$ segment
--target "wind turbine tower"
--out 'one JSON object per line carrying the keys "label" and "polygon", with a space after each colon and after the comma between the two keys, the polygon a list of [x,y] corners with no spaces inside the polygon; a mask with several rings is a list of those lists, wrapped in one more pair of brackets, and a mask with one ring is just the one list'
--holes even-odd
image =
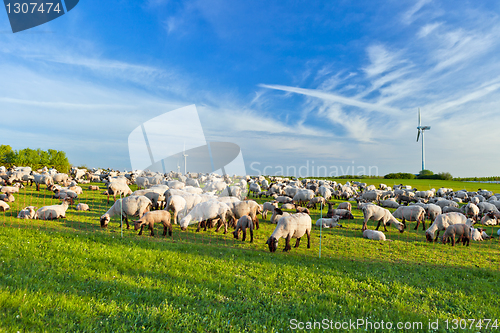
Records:
{"label": "wind turbine tower", "polygon": [[188,156],[185,151],[185,146],[183,151],[184,161],[184,175],[188,174],[187,173],[187,156]]}
{"label": "wind turbine tower", "polygon": [[418,141],[421,133],[422,135],[422,140],[421,138],[422,148],[422,170],[425,170],[425,153],[424,136],[424,132],[425,130],[429,130],[432,128],[429,126],[422,126],[421,123],[421,118],[420,107],[418,110],[418,124],[417,131],[418,129],[417,138],[417,143]]}

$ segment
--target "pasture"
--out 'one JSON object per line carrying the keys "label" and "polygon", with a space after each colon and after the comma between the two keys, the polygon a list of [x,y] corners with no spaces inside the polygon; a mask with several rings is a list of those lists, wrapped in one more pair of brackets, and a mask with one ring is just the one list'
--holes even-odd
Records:
{"label": "pasture", "polygon": [[[260,229],[254,232],[254,244],[233,239],[232,234],[215,233],[213,229],[196,233],[194,224],[183,232],[176,224],[172,237],[163,237],[158,225],[152,238],[147,230],[139,237],[137,231],[124,229],[122,239],[119,218],[113,218],[107,229],[100,229],[99,218],[111,205],[101,193],[87,190],[89,185],[81,185],[84,191],[76,202],[88,203],[91,212],[77,212],[72,205],[65,219],[50,221],[16,219],[17,212],[25,206],[40,206],[58,203],[43,186],[40,192],[28,186],[17,195],[10,210],[0,215],[0,330],[8,332],[90,332],[283,332],[291,330],[291,322],[347,322],[361,319],[367,322],[392,322],[394,327],[383,332],[405,331],[396,329],[397,323],[415,322],[423,325],[406,331],[431,331],[428,327],[429,322],[439,321],[437,332],[453,331],[453,320],[470,319],[492,319],[489,328],[474,325],[469,331],[497,331],[492,325],[500,316],[500,255],[500,242],[496,235],[498,227],[487,227],[487,233],[496,237],[486,242],[471,242],[469,247],[427,243],[421,226],[414,232],[412,222],[403,234],[389,226],[386,235],[392,242],[369,241],[361,237],[362,212],[353,206],[354,220],[340,220],[344,228],[322,229],[320,259],[320,229],[313,226],[311,248],[306,248],[307,240],[303,239],[299,248],[283,254],[284,240],[280,240],[277,253],[270,253],[265,242],[276,226],[261,219]],[[423,180],[376,180],[371,183],[408,184],[422,190],[442,186],[475,190],[479,187],[500,193],[500,185]],[[310,211],[313,222],[321,216],[318,209]],[[364,331],[366,326],[351,328],[342,331]],[[368,229],[375,229],[373,221],[368,223]],[[268,200],[256,198],[259,204]]]}

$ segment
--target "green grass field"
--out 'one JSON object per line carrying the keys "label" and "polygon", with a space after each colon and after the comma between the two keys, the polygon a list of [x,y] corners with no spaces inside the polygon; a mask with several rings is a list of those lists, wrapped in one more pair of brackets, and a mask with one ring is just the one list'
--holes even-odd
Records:
{"label": "green grass field", "polygon": [[[299,326],[298,322],[324,321],[341,322],[363,320],[367,326],[344,329],[340,331],[375,331],[365,322],[390,322],[394,328],[377,331],[391,332],[402,331],[457,331],[453,326],[466,323],[462,319],[493,319],[487,327],[469,329],[470,320],[465,331],[487,332],[499,330],[491,326],[500,318],[499,284],[500,273],[499,238],[472,244],[468,247],[426,243],[422,227],[413,231],[414,222],[402,235],[390,226],[386,235],[392,242],[374,242],[361,238],[362,212],[353,208],[355,220],[341,222],[345,228],[322,230],[321,255],[319,259],[320,229],[313,227],[311,248],[307,250],[304,238],[299,248],[283,254],[284,240],[280,240],[278,253],[269,253],[265,242],[275,226],[261,219],[261,228],[255,232],[253,244],[236,240],[230,235],[211,231],[196,233],[194,225],[184,232],[175,226],[172,238],[161,236],[161,227],[156,228],[156,236],[150,237],[148,231],[139,237],[136,231],[124,229],[122,239],[119,220],[114,218],[106,230],[100,228],[98,219],[107,209],[106,197],[97,192],[87,191],[88,185],[83,185],[84,193],[77,201],[90,204],[91,212],[78,212],[71,206],[65,219],[55,221],[19,220],[15,218],[19,210],[28,205],[39,206],[57,203],[44,188],[39,193],[28,187],[18,194],[11,210],[0,214],[0,295],[0,331],[13,332],[255,332],[283,332]],[[405,183],[421,189],[445,187],[475,189],[479,187],[500,192],[500,185],[413,180]],[[404,324],[410,321],[415,329],[397,330],[398,322]],[[429,321],[439,321],[437,330],[428,329]],[[318,209],[311,213],[314,222],[321,214]],[[498,227],[488,227],[488,234],[496,234]],[[369,222],[368,227],[374,229],[374,224]]]}

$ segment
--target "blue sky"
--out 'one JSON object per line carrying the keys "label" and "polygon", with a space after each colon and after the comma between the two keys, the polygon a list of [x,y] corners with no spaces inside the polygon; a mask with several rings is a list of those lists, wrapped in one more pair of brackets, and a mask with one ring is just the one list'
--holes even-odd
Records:
{"label": "blue sky", "polygon": [[369,172],[381,175],[391,172],[418,172],[421,165],[420,144],[416,143],[417,109],[421,107],[423,123],[433,127],[426,135],[426,167],[436,172],[449,172],[456,176],[497,176],[500,156],[497,152],[500,86],[500,4],[491,0],[482,3],[422,0],[412,1],[245,1],[98,1],[82,0],[72,11],[53,21],[26,31],[12,34],[5,11],[0,10],[0,142],[19,150],[25,147],[66,150],[72,164],[123,169],[131,168],[127,144],[128,135],[143,122],[169,111],[192,104],[196,105],[207,140],[235,142],[241,147],[248,172],[279,173],[280,168],[317,174],[317,166],[325,166],[330,174]]}

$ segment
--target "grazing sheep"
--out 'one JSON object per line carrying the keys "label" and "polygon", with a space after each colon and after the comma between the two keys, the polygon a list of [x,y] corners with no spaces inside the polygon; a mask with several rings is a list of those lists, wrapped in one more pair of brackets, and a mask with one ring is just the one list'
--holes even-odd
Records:
{"label": "grazing sheep", "polygon": [[71,199],[64,199],[60,205],[54,205],[46,206],[42,207],[36,211],[36,216],[37,214],[38,219],[45,220],[51,220],[55,219],[64,218],[66,217],[65,214],[68,208],[70,203],[72,203]]}
{"label": "grazing sheep", "polygon": [[384,208],[372,204],[363,206],[362,211],[363,211],[364,219],[362,230],[363,231],[367,230],[367,224],[368,220],[372,220],[378,222],[376,229],[377,231],[381,223],[383,224],[385,232],[386,230],[387,232],[386,225],[390,223],[400,231],[401,233],[404,232],[404,225],[395,218],[390,212],[390,211]]}
{"label": "grazing sheep", "polygon": [[116,196],[120,196],[121,195],[125,197],[125,196],[130,195],[134,192],[128,187],[128,185],[122,182],[118,181],[113,181],[108,184],[108,190],[107,188],[108,196],[107,194],[108,200],[108,205],[109,203],[109,196],[112,195],[115,202],[116,202]]}
{"label": "grazing sheep", "polygon": [[263,204],[262,211],[262,217],[265,219],[267,219],[267,211],[274,212],[275,207],[276,208],[278,208],[278,202],[276,201],[272,201],[274,202],[266,202]]}
{"label": "grazing sheep", "polygon": [[399,208],[400,205],[398,204],[394,198],[392,198],[388,199],[379,201],[379,205],[382,207],[387,208]]}
{"label": "grazing sheep", "polygon": [[218,228],[216,230],[217,233],[223,224],[225,228],[224,234],[227,233],[227,229],[228,225],[227,220],[235,218],[230,208],[226,203],[215,200],[210,201],[202,202],[196,205],[187,215],[182,218],[180,222],[180,226],[182,230],[186,230],[191,221],[198,221],[198,226],[197,231],[199,231],[203,221],[205,224],[205,231],[206,231],[208,223],[218,218],[220,220]]}
{"label": "grazing sheep", "polygon": [[341,220],[342,219],[354,219],[354,217],[350,210],[344,209],[334,209],[330,210],[330,208],[327,214],[327,218],[330,218],[334,216],[339,216]]}
{"label": "grazing sheep", "polygon": [[4,212],[10,209],[10,207],[6,202],[2,201],[0,201],[0,212]]}
{"label": "grazing sheep", "polygon": [[300,205],[305,204],[311,200],[315,195],[314,191],[307,189],[302,189],[304,190],[300,190],[294,195],[293,200],[294,202],[299,204]]}
{"label": "grazing sheep", "polygon": [[417,223],[414,230],[417,230],[420,223],[422,222],[423,226],[422,230],[425,230],[425,218],[426,212],[424,208],[419,206],[414,205],[412,206],[401,206],[395,211],[391,214],[396,218],[401,219],[403,224],[406,229],[406,221],[416,221]]}
{"label": "grazing sheep", "polygon": [[235,230],[233,233],[234,238],[238,239],[240,229],[242,232],[242,241],[245,241],[246,237],[246,229],[249,228],[250,232],[250,243],[253,243],[253,234],[254,224],[252,220],[252,218],[247,215],[244,215],[238,219],[238,221],[236,225]]}
{"label": "grazing sheep", "polygon": [[261,192],[261,188],[259,184],[255,183],[251,183],[253,184],[250,184],[249,188],[249,192],[253,192],[255,196]]}
{"label": "grazing sheep", "polygon": [[471,230],[469,225],[463,224],[454,224],[456,225],[451,225],[447,227],[445,231],[443,236],[442,243],[446,244],[450,238],[451,240],[451,245],[454,246],[455,244],[456,237],[458,237],[458,242],[462,241],[463,245],[467,244],[468,247],[471,236],[470,233]]}
{"label": "grazing sheep", "polygon": [[169,236],[172,236],[172,231],[171,216],[169,212],[164,210],[154,211],[147,212],[138,220],[134,220],[134,229],[137,231],[140,227],[140,231],[138,235],[142,235],[144,225],[147,225],[151,232],[150,236],[154,236],[154,223],[162,223],[164,228],[163,232],[163,236],[166,236],[168,230]]}
{"label": "grazing sheep", "polygon": [[477,206],[479,210],[479,214],[483,215],[490,211],[495,212],[499,212],[499,211],[495,205],[491,203],[487,202],[481,202],[477,204]]}
{"label": "grazing sheep", "polygon": [[100,190],[99,186],[95,185],[90,185],[89,188],[89,190],[94,191],[98,191]]}
{"label": "grazing sheep", "polygon": [[385,235],[383,232],[375,230],[373,230],[367,229],[363,231],[363,238],[366,238],[372,240],[386,241],[387,240]]}
{"label": "grazing sheep", "polygon": [[[433,241],[437,241],[439,234],[440,230],[446,230],[450,225],[459,224],[465,224],[467,220],[466,216],[460,213],[454,212],[446,213],[438,215],[432,224],[426,231],[426,237],[427,241],[431,242]],[[435,231],[437,231],[437,233],[434,238]]]}
{"label": "grazing sheep", "polygon": [[147,197],[143,196],[130,196],[125,198],[116,200],[112,207],[104,214],[100,218],[100,223],[102,228],[106,228],[109,223],[112,216],[117,215],[121,215],[125,221],[128,230],[130,227],[128,221],[128,216],[138,216],[139,218],[143,216],[145,212],[149,211],[152,205],[151,201]]}
{"label": "grazing sheep", "polygon": [[182,211],[186,209],[186,200],[184,197],[177,195],[173,195],[168,198],[166,206],[164,210],[171,211],[172,211],[173,217],[173,223],[178,224],[179,224],[179,221],[178,214]]}
{"label": "grazing sheep", "polygon": [[78,205],[77,203],[76,210],[79,211],[89,211],[89,207],[88,204],[83,203],[79,203]]}
{"label": "grazing sheep", "polygon": [[310,236],[312,225],[311,219],[309,215],[302,213],[292,214],[294,215],[285,216],[281,217],[278,222],[277,226],[271,235],[268,239],[266,243],[268,245],[270,252],[275,252],[277,248],[279,238],[286,238],[286,243],[285,247],[283,251],[288,251],[291,249],[290,240],[292,237],[297,239],[295,246],[296,249],[299,246],[301,237],[306,234],[308,239],[308,243],[307,248],[310,248]]}
{"label": "grazing sheep", "polygon": [[33,206],[28,206],[23,209],[18,213],[17,218],[22,219],[35,219],[37,218],[37,214],[36,213],[37,207]]}
{"label": "grazing sheep", "polygon": [[285,196],[279,196],[275,198],[276,201],[283,204],[290,203],[294,202],[293,201],[292,198]]}
{"label": "grazing sheep", "polygon": [[342,225],[338,224],[338,222],[340,218],[339,216],[335,216],[331,218],[321,218],[316,221],[316,226],[324,228],[331,228],[338,227],[342,227]]}
{"label": "grazing sheep", "polygon": [[236,202],[231,205],[230,206],[235,219],[238,219],[246,215],[250,216],[255,225],[255,229],[259,229],[259,221],[257,215],[262,213],[261,206],[256,202],[252,200],[245,200],[247,201]]}
{"label": "grazing sheep", "polygon": [[47,174],[33,174],[33,180],[35,183],[37,192],[38,191],[40,191],[40,185],[42,184],[46,185],[47,189],[51,189],[49,188],[54,184],[53,180],[51,176]]}
{"label": "grazing sheep", "polygon": [[459,208],[459,204],[451,200],[441,199],[443,200],[438,200],[436,203],[436,205],[440,206],[443,209],[448,206],[450,207]]}

